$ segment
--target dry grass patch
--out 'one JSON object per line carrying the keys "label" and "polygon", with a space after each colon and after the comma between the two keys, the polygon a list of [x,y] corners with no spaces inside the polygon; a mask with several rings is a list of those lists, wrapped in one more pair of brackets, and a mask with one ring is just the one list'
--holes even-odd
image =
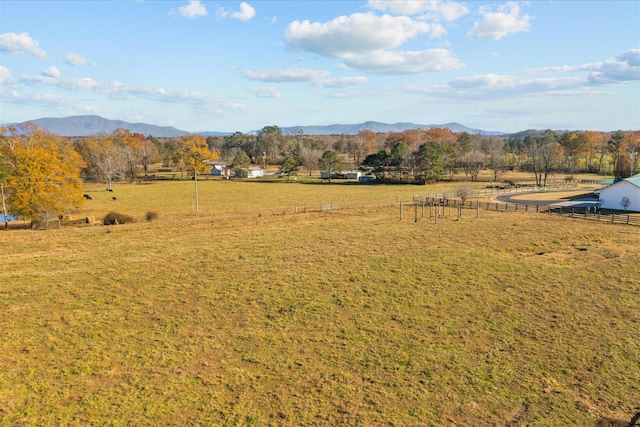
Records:
{"label": "dry grass patch", "polygon": [[164,212],[158,221],[47,232],[0,232],[0,324],[4,325],[0,341],[0,412],[4,424],[227,425],[555,425],[593,425],[602,417],[629,419],[640,397],[640,281],[638,271],[640,237],[634,228],[522,213],[482,212],[480,219],[443,220],[439,223],[398,221],[397,208],[370,208],[322,213],[232,216],[211,214],[168,219]]}

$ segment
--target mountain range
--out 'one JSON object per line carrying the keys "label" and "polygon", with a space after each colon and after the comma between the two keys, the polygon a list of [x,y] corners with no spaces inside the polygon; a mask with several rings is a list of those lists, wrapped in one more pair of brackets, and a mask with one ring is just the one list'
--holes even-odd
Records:
{"label": "mountain range", "polygon": [[[104,133],[109,134],[119,128],[125,128],[134,133],[157,137],[176,137],[191,133],[169,126],[159,126],[143,123],[134,123],[118,120],[111,120],[95,115],[84,115],[59,118],[42,118],[29,121],[40,128],[62,136],[77,137],[94,135]],[[467,132],[471,134],[492,135],[503,135],[503,132],[482,130],[470,128],[455,122],[438,125],[434,124],[423,125],[406,122],[391,124],[372,121],[368,121],[357,124],[336,124],[324,126],[298,126],[281,128],[284,134],[327,135],[353,135],[365,130],[369,130],[375,133],[400,132],[414,129],[449,128],[453,133]],[[206,131],[208,132],[195,132],[200,135],[209,136],[231,135],[231,132]],[[255,134],[258,130],[252,130],[248,134]]]}

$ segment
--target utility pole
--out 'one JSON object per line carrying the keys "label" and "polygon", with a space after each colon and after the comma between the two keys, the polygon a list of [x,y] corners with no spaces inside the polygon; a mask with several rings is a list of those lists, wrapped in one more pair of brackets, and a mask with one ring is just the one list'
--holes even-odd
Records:
{"label": "utility pole", "polygon": [[4,190],[4,187],[1,183],[0,185],[0,189],[2,197],[2,205],[4,221],[5,225],[5,229],[9,228],[8,227],[8,223],[6,206]]}
{"label": "utility pole", "polygon": [[197,172],[198,171],[194,169],[194,174],[195,194],[195,212],[198,213],[199,209],[198,190]]}

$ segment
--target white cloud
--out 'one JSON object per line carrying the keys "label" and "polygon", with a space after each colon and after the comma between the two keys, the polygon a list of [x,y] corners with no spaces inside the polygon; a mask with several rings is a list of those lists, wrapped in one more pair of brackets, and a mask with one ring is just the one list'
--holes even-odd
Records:
{"label": "white cloud", "polygon": [[200,16],[206,16],[208,12],[207,11],[205,6],[198,0],[188,0],[188,5],[179,7],[178,12],[183,16],[190,18],[194,18]]}
{"label": "white cloud", "polygon": [[453,1],[429,0],[369,0],[368,5],[370,8],[394,14],[407,15],[422,15],[420,19],[426,19],[436,21],[454,21],[469,13],[468,7],[461,3]]}
{"label": "white cloud", "polygon": [[594,71],[589,77],[590,82],[598,84],[618,82],[633,81],[640,80],[640,49],[631,49],[614,58],[611,58],[601,63],[593,64]]}
{"label": "white cloud", "polygon": [[524,70],[525,73],[531,74],[554,73],[569,73],[590,72],[589,77],[590,84],[601,84],[632,81],[640,80],[640,49],[631,49],[615,57],[610,58],[604,61],[573,66],[566,65],[551,67],[543,67]]}
{"label": "white cloud", "polygon": [[42,70],[41,73],[43,76],[55,78],[60,78],[61,74],[58,68],[53,65],[51,65],[51,66],[47,68]]}
{"label": "white cloud", "polygon": [[331,21],[324,23],[305,21],[293,21],[285,31],[285,41],[289,47],[308,51],[331,57],[341,57],[345,54],[349,54],[369,52],[381,49],[387,49],[399,46],[404,42],[421,34],[427,34],[433,31],[434,27],[424,22],[419,22],[406,17],[393,17],[388,15],[378,16],[370,12],[338,17]]}
{"label": "white cloud", "polygon": [[8,68],[4,67],[5,66],[0,66],[0,84],[9,84],[13,82],[14,80]]}
{"label": "white cloud", "polygon": [[246,2],[241,2],[239,10],[235,12],[231,12],[217,5],[216,11],[216,15],[218,19],[223,19],[229,17],[240,20],[244,22],[251,20],[255,15],[255,9]]}
{"label": "white cloud", "polygon": [[269,87],[249,88],[249,91],[257,97],[264,98],[279,98],[283,95],[273,86],[267,86]]}
{"label": "white cloud", "polygon": [[13,33],[5,33],[0,36],[0,51],[7,52],[13,54],[19,54],[24,53],[40,58],[46,58],[47,56],[46,52],[40,48],[38,42],[30,37],[28,33],[21,33],[19,34],[11,32]]}
{"label": "white cloud", "polygon": [[379,50],[365,54],[351,55],[344,55],[345,64],[353,68],[366,72],[385,75],[408,74],[456,69],[462,67],[464,64],[452,55],[451,51],[444,49],[431,49],[423,51],[407,51],[399,52]]}
{"label": "white cloud", "polygon": [[247,71],[242,74],[249,79],[267,82],[308,82],[329,76],[329,72],[318,70],[308,69],[290,68],[285,70],[261,72]]}
{"label": "white cloud", "polygon": [[231,14],[231,17],[242,21],[245,22],[251,19],[255,16],[255,9],[251,6],[245,2],[240,3],[240,10],[237,12]]}
{"label": "white cloud", "polygon": [[312,82],[313,86],[317,87],[326,88],[342,88],[351,87],[366,83],[368,81],[367,77],[361,76],[354,77],[328,78],[322,79]]}
{"label": "white cloud", "polygon": [[[417,21],[405,16],[376,15],[371,12],[339,17],[326,23],[293,21],[288,27],[285,33],[285,41],[291,48],[304,50],[329,57],[342,59],[346,66],[365,72],[385,75],[398,74],[407,74],[454,69],[464,65],[454,57],[450,50],[442,49],[432,49],[421,51],[396,51],[390,50],[400,46],[405,42],[422,34],[426,34],[432,37],[440,36],[446,32],[442,25]],[[423,11],[430,6],[423,2],[402,2],[402,4],[393,2],[377,2],[369,4],[381,8],[395,8],[394,10],[412,10],[417,13]]]}
{"label": "white cloud", "polygon": [[496,12],[492,12],[489,8],[483,6],[480,10],[482,17],[482,21],[476,21],[472,29],[466,34],[469,39],[490,38],[494,40],[498,40],[512,34],[516,34],[530,29],[530,22],[534,17],[521,13],[519,5],[514,2],[508,2],[504,5],[499,6]]}
{"label": "white cloud", "polygon": [[68,64],[74,66],[81,66],[92,65],[94,64],[90,64],[88,60],[82,55],[75,52],[66,52],[64,56],[63,61]]}
{"label": "white cloud", "polygon": [[58,87],[69,90],[76,90],[80,89],[83,90],[87,90],[101,87],[99,83],[91,78],[86,77],[84,78],[63,79],[58,83]]}

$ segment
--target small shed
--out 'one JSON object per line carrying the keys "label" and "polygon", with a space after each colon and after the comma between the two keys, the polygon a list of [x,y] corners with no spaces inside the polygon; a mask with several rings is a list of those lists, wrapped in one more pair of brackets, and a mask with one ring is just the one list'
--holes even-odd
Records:
{"label": "small shed", "polygon": [[631,177],[619,181],[600,190],[599,195],[599,203],[601,208],[619,210],[635,211],[640,212],[640,173]]}
{"label": "small shed", "polygon": [[264,171],[262,168],[258,167],[249,167],[251,168],[241,169],[236,169],[235,172],[235,176],[239,178],[253,178],[260,177],[264,176]]}
{"label": "small shed", "polygon": [[214,163],[210,166],[212,166],[211,173],[212,176],[227,176],[229,172],[228,173],[228,168],[226,164],[220,163]]}

